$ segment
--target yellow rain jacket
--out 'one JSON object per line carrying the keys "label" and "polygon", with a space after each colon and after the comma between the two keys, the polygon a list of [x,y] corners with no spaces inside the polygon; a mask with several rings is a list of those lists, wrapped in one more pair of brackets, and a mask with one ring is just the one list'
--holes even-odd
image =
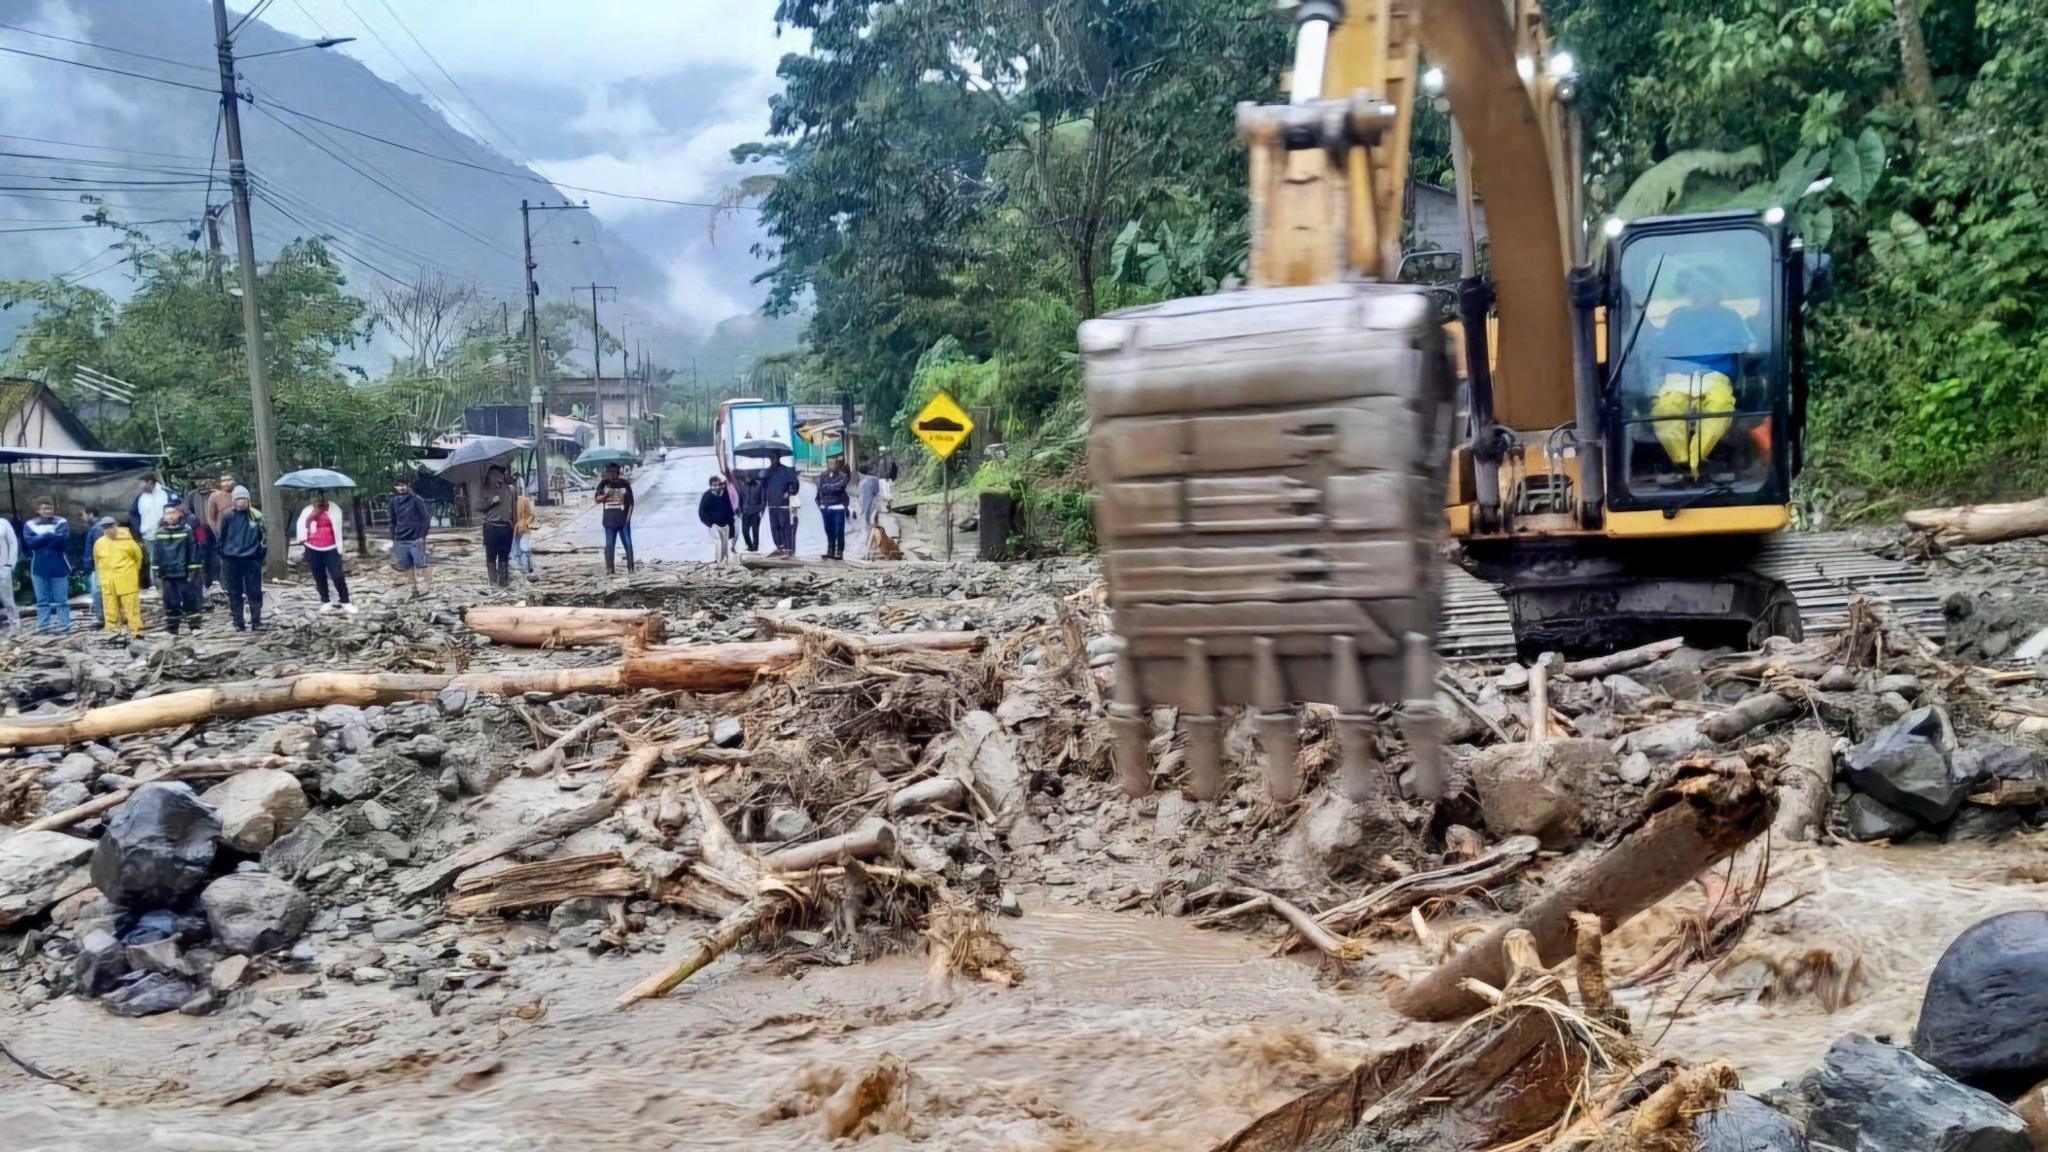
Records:
{"label": "yellow rain jacket", "polygon": [[1736,404],[1732,383],[1725,373],[1708,370],[1667,374],[1653,402],[1650,414],[1658,419],[1654,426],[1657,438],[1671,460],[1697,477],[1703,464],[1729,430]]}
{"label": "yellow rain jacket", "polygon": [[94,563],[103,596],[139,595],[144,553],[127,526],[117,524],[106,531],[94,545]]}

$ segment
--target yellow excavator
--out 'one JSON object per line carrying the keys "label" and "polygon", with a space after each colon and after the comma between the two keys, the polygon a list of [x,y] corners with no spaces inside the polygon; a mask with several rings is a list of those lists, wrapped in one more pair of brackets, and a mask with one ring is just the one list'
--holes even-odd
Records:
{"label": "yellow excavator", "polygon": [[[1110,314],[1082,326],[1098,523],[1116,628],[1124,640],[1116,718],[1124,783],[1139,790],[1148,709],[1174,705],[1189,728],[1188,767],[1198,795],[1215,772],[1217,712],[1227,704],[1256,708],[1269,762],[1292,764],[1293,701],[1335,703],[1349,776],[1370,771],[1372,740],[1362,721],[1370,701],[1399,701],[1414,744],[1431,744],[1437,642],[1447,579],[1493,584],[1522,650],[1601,648],[1683,632],[1798,633],[1799,607],[1782,582],[1749,566],[1762,539],[1786,527],[1806,416],[1801,307],[1819,272],[1780,208],[1586,224],[1573,62],[1551,44],[1532,0],[1295,0],[1297,42],[1286,105],[1239,107],[1238,132],[1249,153],[1252,251],[1246,288]],[[1468,237],[1473,195],[1483,198],[1491,269],[1481,276],[1469,238],[1453,306],[1437,290],[1399,282],[1412,119],[1419,99],[1439,99],[1450,115]],[[1445,533],[1459,543],[1465,567],[1448,569],[1438,555]]]}

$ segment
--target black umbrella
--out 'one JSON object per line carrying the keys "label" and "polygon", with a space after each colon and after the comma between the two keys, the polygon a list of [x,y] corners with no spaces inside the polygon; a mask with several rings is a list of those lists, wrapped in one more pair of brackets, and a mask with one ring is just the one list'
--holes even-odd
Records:
{"label": "black umbrella", "polygon": [[765,439],[754,439],[741,442],[733,450],[735,455],[754,458],[764,458],[772,460],[793,453],[793,448],[778,441]]}

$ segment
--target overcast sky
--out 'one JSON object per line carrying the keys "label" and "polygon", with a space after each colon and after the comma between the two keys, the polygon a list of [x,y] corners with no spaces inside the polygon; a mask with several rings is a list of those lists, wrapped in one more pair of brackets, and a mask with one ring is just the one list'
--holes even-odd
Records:
{"label": "overcast sky", "polygon": [[[357,41],[335,49],[353,55],[381,77],[419,95],[441,110],[452,124],[556,181],[642,195],[687,200],[713,200],[733,182],[730,148],[765,136],[768,98],[779,88],[774,72],[782,54],[803,48],[802,34],[775,28],[776,0],[294,0],[273,0],[260,18],[281,31],[309,38],[354,35]],[[727,226],[715,249],[702,212],[592,194],[592,210],[670,275],[669,306],[682,317],[701,325],[756,308],[760,298],[733,274],[753,236],[750,229]],[[255,0],[230,0],[229,9],[246,13]],[[469,99],[458,93],[438,69],[445,68]]]}

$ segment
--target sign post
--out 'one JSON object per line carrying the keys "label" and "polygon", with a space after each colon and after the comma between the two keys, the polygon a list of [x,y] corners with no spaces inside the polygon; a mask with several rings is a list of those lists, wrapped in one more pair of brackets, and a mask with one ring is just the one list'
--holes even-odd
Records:
{"label": "sign post", "polygon": [[938,392],[912,421],[912,430],[941,461],[945,517],[946,553],[948,563],[952,560],[954,531],[952,509],[952,456],[964,443],[975,427],[973,420],[946,392]]}

